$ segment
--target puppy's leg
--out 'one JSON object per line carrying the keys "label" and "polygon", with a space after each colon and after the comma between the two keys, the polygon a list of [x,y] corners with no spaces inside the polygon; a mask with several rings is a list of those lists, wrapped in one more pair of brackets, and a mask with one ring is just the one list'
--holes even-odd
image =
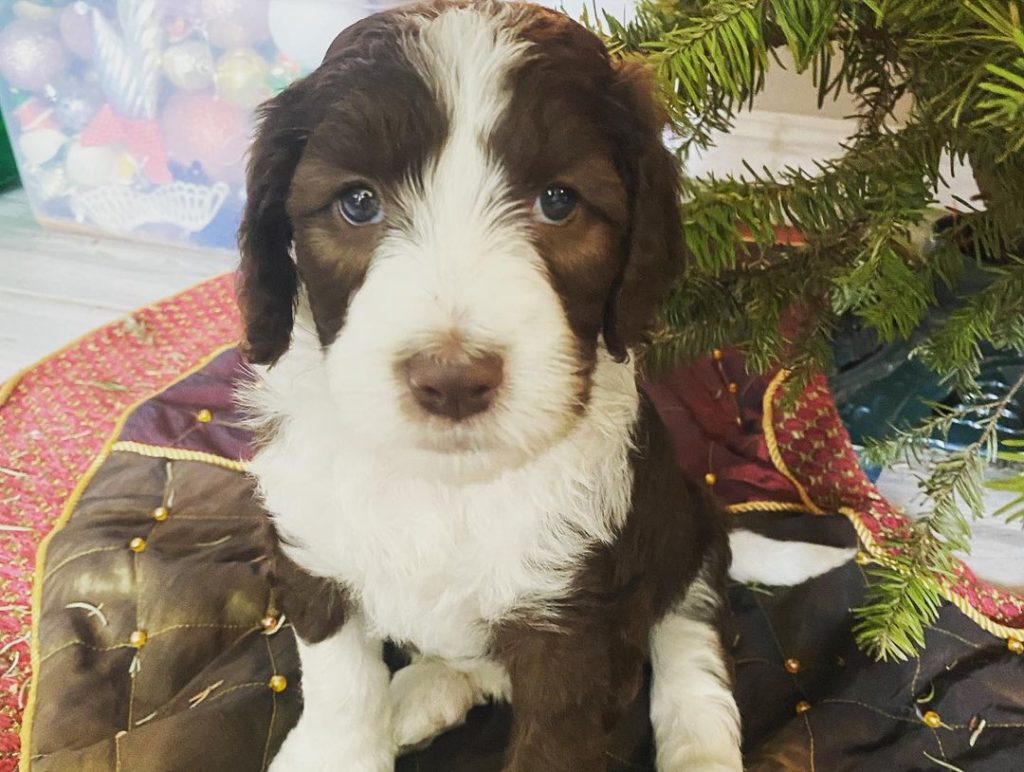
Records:
{"label": "puppy's leg", "polygon": [[740,718],[733,694],[721,636],[716,624],[721,598],[702,572],[690,587],[685,597],[654,628],[651,638],[653,681],[651,691],[651,717],[657,749],[657,769],[661,772],[742,772]]}
{"label": "puppy's leg", "polygon": [[635,645],[600,623],[590,624],[585,620],[561,624],[541,621],[538,627],[522,624],[511,625],[496,636],[496,651],[510,674],[513,719],[511,736],[503,772],[607,772],[613,735],[629,705],[642,688],[644,657],[643,645]]}
{"label": "puppy's leg", "polygon": [[470,709],[491,699],[501,699],[508,695],[508,678],[503,668],[495,663],[484,660],[452,663],[433,657],[420,657],[394,674],[390,687],[395,743],[401,748],[409,748],[420,745],[447,730],[462,723]]}
{"label": "puppy's leg", "polygon": [[316,643],[307,643],[296,637],[302,673],[303,710],[298,723],[286,738],[270,767],[271,772],[338,772],[391,772],[394,766],[395,750],[392,738],[390,702],[388,696],[389,672],[382,658],[382,642],[368,638],[361,615],[351,615],[335,635]]}

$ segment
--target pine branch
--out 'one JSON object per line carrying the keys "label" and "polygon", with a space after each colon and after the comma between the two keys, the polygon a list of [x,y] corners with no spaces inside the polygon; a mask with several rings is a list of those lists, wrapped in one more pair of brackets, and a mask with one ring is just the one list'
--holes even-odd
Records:
{"label": "pine branch", "polygon": [[927,536],[921,534],[913,545],[901,545],[909,556],[904,566],[879,566],[867,571],[869,578],[864,605],[854,609],[855,619],[853,632],[858,645],[878,659],[903,661],[914,655],[925,643],[925,629],[936,621],[942,598],[939,584],[930,571],[944,555]]}
{"label": "pine branch", "polygon": [[768,64],[768,45],[764,39],[762,22],[764,0],[714,0],[702,4],[643,2],[637,7],[635,20],[626,26],[607,13],[604,18],[606,43],[613,54],[643,54],[652,66],[666,94],[669,113],[684,144],[684,153],[691,145],[708,146],[713,132],[731,129],[731,118],[740,104],[747,103],[763,86],[763,77]]}
{"label": "pine branch", "polygon": [[[634,20],[624,25],[606,17],[606,39],[616,54],[646,57],[653,66],[685,151],[710,144],[716,131],[728,131],[738,111],[749,106],[784,47],[799,69],[812,69],[820,102],[848,91],[854,96],[859,127],[840,156],[811,170],[747,170],[744,176],[687,180],[683,226],[692,262],[669,295],[664,325],[645,354],[644,365],[654,372],[722,345],[739,345],[753,370],[795,366],[797,382],[831,363],[830,342],[840,315],[852,314],[884,342],[908,337],[962,273],[964,252],[992,275],[988,285],[963,299],[944,324],[914,352],[964,394],[975,393],[984,346],[1024,351],[1024,262],[1018,258],[1024,241],[1024,43],[1017,0],[642,0]],[[954,548],[967,545],[971,518],[981,512],[982,470],[989,459],[1000,412],[1018,387],[989,404],[973,402],[956,411],[936,406],[933,417],[871,450],[878,458],[917,453],[967,415],[984,426],[978,444],[932,465],[922,487],[933,498],[932,510],[885,564],[873,570],[867,603],[858,612],[857,639],[881,657],[908,656],[919,647],[940,603],[937,580],[949,569]],[[981,192],[947,232],[928,234],[937,187],[943,182],[948,164],[969,159]],[[806,243],[797,248],[776,245],[778,227],[789,225],[801,232]],[[907,95],[914,99],[904,126],[893,128],[895,107]]]}
{"label": "pine branch", "polygon": [[989,343],[999,348],[1024,353],[1024,261],[1015,261],[1009,265],[988,268],[994,279],[989,285],[964,300],[964,304],[949,315],[944,327],[914,353],[935,371],[945,374],[955,389],[966,395],[977,390],[976,378],[979,374],[983,343]]}
{"label": "pine branch", "polygon": [[[1018,494],[1017,496],[994,513],[994,517],[1002,517],[1008,522],[1019,521],[1024,522],[1024,471],[1016,475],[1005,479],[991,481],[987,485],[990,489]],[[1009,439],[1004,442],[1000,454],[1000,460],[1010,462],[1024,468],[1024,439]],[[1013,450],[1020,447],[1021,451]]]}
{"label": "pine branch", "polygon": [[872,463],[889,463],[909,456],[919,458],[919,452],[934,439],[937,432],[944,437],[956,420],[969,416],[980,416],[978,438],[964,449],[933,464],[930,475],[918,484],[931,503],[931,511],[915,522],[912,537],[884,544],[889,558],[871,573],[874,581],[869,584],[866,604],[854,610],[856,620],[854,630],[858,644],[882,659],[906,659],[924,644],[924,627],[934,621],[941,598],[939,581],[942,576],[950,576],[952,551],[969,551],[970,525],[963,515],[965,509],[975,519],[984,516],[983,485],[984,465],[997,459],[999,421],[1024,383],[1024,374],[998,399],[957,409],[945,408],[917,427],[902,431],[893,439],[869,446],[867,457]]}
{"label": "pine branch", "polygon": [[984,468],[999,458],[999,424],[1017,393],[1024,389],[1024,373],[1001,396],[996,399],[972,402],[955,409],[936,405],[936,416],[913,428],[900,430],[892,439],[868,443],[866,457],[869,463],[888,464],[907,459],[921,460],[921,452],[937,439],[945,440],[954,422],[970,418],[978,431],[976,439],[960,451],[933,464],[930,475],[918,483],[921,490],[931,503],[931,511],[919,519],[919,526],[926,528],[930,536],[951,551],[970,551],[970,525],[964,515],[965,510],[975,520],[985,515],[982,493]]}
{"label": "pine branch", "polygon": [[1024,149],[1024,32],[1021,28],[1020,14],[1016,4],[1012,2],[1006,4],[1006,15],[1002,15],[1001,9],[986,2],[964,2],[966,7],[996,33],[998,42],[1011,48],[1015,46],[1018,54],[1012,61],[1003,63],[991,62],[985,64],[985,68],[991,77],[977,85],[980,90],[990,95],[978,102],[978,110],[981,114],[975,121],[975,126],[979,128],[990,126],[1001,128],[1008,134],[1006,148],[1001,158],[1005,158]]}

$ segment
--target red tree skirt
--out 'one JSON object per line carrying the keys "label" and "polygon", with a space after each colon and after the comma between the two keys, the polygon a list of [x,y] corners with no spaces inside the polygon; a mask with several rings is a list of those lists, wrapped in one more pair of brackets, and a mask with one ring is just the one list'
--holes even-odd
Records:
{"label": "red tree skirt", "polygon": [[30,678],[31,586],[38,545],[57,520],[73,486],[99,452],[121,416],[134,404],[159,391],[218,349],[238,339],[239,320],[234,298],[234,277],[228,273],[137,312],[123,320],[95,330],[0,386],[0,772],[12,772],[18,765],[20,723]]}

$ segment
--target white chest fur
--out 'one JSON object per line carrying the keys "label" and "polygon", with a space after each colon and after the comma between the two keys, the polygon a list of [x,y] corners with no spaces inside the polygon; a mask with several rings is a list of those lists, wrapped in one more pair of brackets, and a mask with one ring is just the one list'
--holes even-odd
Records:
{"label": "white chest fur", "polygon": [[414,644],[424,652],[448,658],[479,657],[487,643],[487,625],[518,609],[538,610],[564,594],[581,559],[592,544],[612,540],[628,511],[633,476],[628,457],[637,408],[637,394],[632,367],[601,361],[587,414],[570,434],[524,465],[480,482],[443,482],[426,474],[422,466],[411,474],[401,451],[391,454],[351,446],[332,429],[331,406],[321,374],[300,351],[292,351],[264,377],[264,387],[246,397],[262,415],[284,420],[274,441],[260,452],[251,467],[280,532],[291,545],[288,555],[309,572],[341,580],[360,601],[371,629],[378,634]]}

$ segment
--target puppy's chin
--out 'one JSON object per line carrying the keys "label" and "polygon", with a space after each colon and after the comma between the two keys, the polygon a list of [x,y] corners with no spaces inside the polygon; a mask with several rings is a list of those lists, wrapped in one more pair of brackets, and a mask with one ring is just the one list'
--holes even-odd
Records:
{"label": "puppy's chin", "polygon": [[445,425],[440,421],[414,427],[412,443],[403,451],[390,457],[411,475],[455,484],[476,483],[494,479],[531,463],[569,436],[578,421],[574,418],[554,423],[547,431],[517,439],[509,436],[491,421],[482,418],[462,425]]}
{"label": "puppy's chin", "polygon": [[528,464],[535,457],[526,451],[513,449],[484,451],[439,451],[417,448],[411,450],[405,458],[402,469],[406,476],[453,486],[487,483]]}

